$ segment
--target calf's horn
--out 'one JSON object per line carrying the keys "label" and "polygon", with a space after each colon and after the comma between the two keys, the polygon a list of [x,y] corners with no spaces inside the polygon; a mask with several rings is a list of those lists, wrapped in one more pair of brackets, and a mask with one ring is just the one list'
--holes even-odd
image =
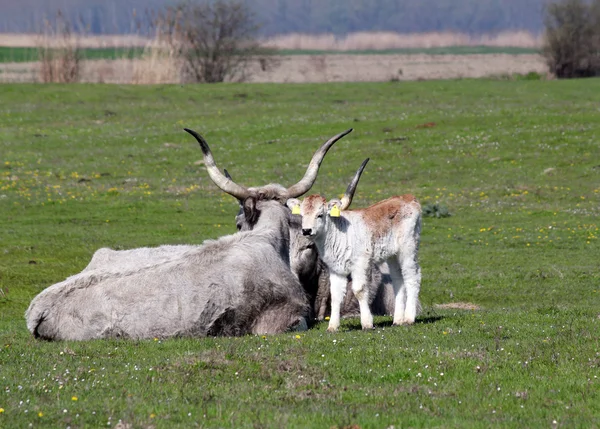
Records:
{"label": "calf's horn", "polygon": [[366,158],[363,162],[355,174],[350,184],[349,184],[345,193],[341,200],[340,210],[344,210],[348,208],[351,203],[356,189],[360,178],[370,158]]}

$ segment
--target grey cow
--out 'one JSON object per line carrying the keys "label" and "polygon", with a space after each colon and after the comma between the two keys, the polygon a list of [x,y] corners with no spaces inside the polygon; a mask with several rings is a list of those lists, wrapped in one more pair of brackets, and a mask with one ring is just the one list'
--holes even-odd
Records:
{"label": "grey cow", "polygon": [[[99,249],[82,272],[48,288],[35,297],[26,313],[27,326],[36,337],[54,340],[117,337],[144,338],[178,336],[237,335],[248,333],[277,333],[292,328],[305,328],[309,309],[307,297],[296,275],[289,270],[290,221],[297,221],[280,201],[274,201],[263,191],[250,194],[242,200],[242,210],[246,224],[243,231],[199,246],[165,246],[118,251],[107,249]],[[330,139],[316,152],[303,179],[289,189],[288,195],[300,195],[309,190],[316,178],[319,166],[328,149],[347,132]],[[202,137],[189,130],[207,146]]]}
{"label": "grey cow", "polygon": [[[289,212],[278,203],[271,201],[261,201],[249,196],[244,202],[245,215],[251,220],[251,230],[207,241],[200,246],[166,246],[153,249],[139,249],[118,252],[102,249],[98,251],[87,268],[80,273],[47,288],[34,298],[26,312],[27,327],[35,337],[51,340],[86,340],[98,338],[121,337],[137,339],[160,337],[188,336],[197,337],[222,335],[271,334],[305,326],[309,310],[307,299],[297,278],[289,269]],[[138,263],[143,254],[149,255],[146,265]],[[108,264],[112,257],[116,265]]]}

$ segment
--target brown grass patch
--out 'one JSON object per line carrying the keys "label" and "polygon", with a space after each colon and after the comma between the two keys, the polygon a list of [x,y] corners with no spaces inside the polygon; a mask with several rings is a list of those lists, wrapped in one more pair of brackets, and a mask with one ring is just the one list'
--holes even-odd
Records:
{"label": "brown grass patch", "polygon": [[476,78],[506,74],[526,74],[533,71],[542,74],[547,73],[547,67],[542,57],[536,54],[511,55],[507,54],[440,55],[416,54],[407,55],[399,54],[378,54],[358,55],[334,54],[332,55],[322,55],[323,59],[317,63],[312,55],[302,55],[282,56],[280,66],[275,70],[270,71],[252,70],[249,82],[297,83],[310,82],[371,82],[469,78]]}
{"label": "brown grass patch", "polygon": [[403,34],[391,32],[362,32],[350,33],[343,37],[338,37],[332,34],[290,34],[272,37],[264,41],[264,45],[278,49],[295,50],[328,50],[335,51],[368,50],[403,49],[412,48],[431,48],[459,46],[493,46],[497,47],[504,46],[530,48],[537,48],[541,46],[542,36],[525,31],[507,31],[494,34],[471,35],[455,32],[436,32]]}
{"label": "brown grass patch", "polygon": [[473,311],[482,309],[481,308],[481,307],[475,304],[467,302],[455,302],[453,303],[435,304],[434,307],[440,309],[450,309],[469,310],[473,310]]}
{"label": "brown grass patch", "polygon": [[[525,31],[515,30],[493,34],[471,35],[465,33],[455,32],[400,33],[388,32],[362,32],[350,33],[341,38],[331,34],[291,34],[271,37],[263,41],[264,46],[280,49],[301,50],[334,50],[338,51],[357,50],[374,50],[463,46],[508,46],[513,47],[536,48],[541,46],[542,36]],[[127,35],[80,35],[81,48],[126,47],[145,47],[152,41],[148,38],[133,34]],[[35,47],[38,34],[32,33],[0,33],[0,46],[17,47]]]}
{"label": "brown grass patch", "polygon": [[[78,38],[79,46],[83,48],[129,47],[144,47],[151,41],[147,38],[136,35],[83,35],[77,34]],[[38,46],[38,42],[40,35],[36,33],[0,33],[0,46],[9,47],[34,47]],[[61,41],[57,38],[56,42],[58,45]]]}
{"label": "brown grass patch", "polygon": [[[504,74],[526,74],[533,71],[543,75],[547,73],[547,66],[541,56],[533,54],[512,55],[506,54],[442,55],[417,54],[413,55],[370,55],[356,55],[334,54],[322,56],[323,60],[315,61],[314,56],[306,55],[281,56],[281,64],[276,70],[262,70],[258,60],[251,66],[249,82],[272,83],[347,82],[377,82],[489,77]],[[169,58],[164,63],[150,55],[141,59],[95,60],[82,60],[79,82],[129,84],[180,83],[181,79]],[[0,82],[35,82],[39,63],[20,63],[16,64],[0,64]]]}
{"label": "brown grass patch", "polygon": [[182,61],[177,55],[173,48],[170,48],[165,44],[157,40],[146,45],[141,60],[133,60],[132,83],[142,84],[182,83],[182,77],[181,70],[182,68]]}

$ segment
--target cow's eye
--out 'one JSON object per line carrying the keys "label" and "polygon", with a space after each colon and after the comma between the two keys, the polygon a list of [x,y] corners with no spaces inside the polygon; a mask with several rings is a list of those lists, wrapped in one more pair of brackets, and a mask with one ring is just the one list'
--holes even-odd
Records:
{"label": "cow's eye", "polygon": [[324,216],[323,213],[321,213],[317,215],[318,218],[322,218]]}

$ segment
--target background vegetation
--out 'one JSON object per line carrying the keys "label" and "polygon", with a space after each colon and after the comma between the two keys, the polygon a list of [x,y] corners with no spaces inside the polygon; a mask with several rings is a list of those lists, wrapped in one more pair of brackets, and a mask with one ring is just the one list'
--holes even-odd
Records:
{"label": "background vegetation", "polygon": [[[210,86],[1,85],[0,123],[0,427],[67,427],[390,427],[594,427],[600,425],[600,357],[599,180],[597,104],[600,80],[508,81],[463,80],[402,83],[302,85],[235,84]],[[83,269],[96,249],[105,246],[121,249],[170,243],[198,243],[233,231],[237,203],[216,189],[205,173],[197,145],[181,130],[185,125],[204,133],[220,165],[246,186],[269,182],[292,183],[300,177],[314,149],[328,137],[351,126],[356,130],[335,146],[325,160],[313,192],[338,196],[363,158],[371,157],[352,206],[361,207],[396,193],[414,193],[423,203],[446,206],[453,216],[425,218],[421,248],[423,313],[414,327],[393,328],[389,317],[378,318],[375,331],[361,332],[358,320],[344,320],[340,334],[327,334],[324,323],[305,333],[264,337],[46,343],[33,340],[26,329],[23,314],[33,296],[47,286]]]}
{"label": "background vegetation", "polygon": [[[328,33],[341,34],[360,31],[390,31],[404,33],[442,31],[450,30],[476,34],[518,29],[539,33],[542,29],[542,10],[545,0],[424,0],[420,1],[404,0],[245,0],[246,4],[255,12],[259,23],[263,23],[262,34],[268,36],[291,33]],[[96,34],[129,33],[148,27],[149,21],[146,11],[157,10],[173,2],[169,0],[47,0],[43,3],[36,0],[22,0],[17,3],[11,0],[0,0],[0,32],[38,32],[45,17],[52,17],[58,9],[68,11],[71,22],[83,21],[89,32]]]}
{"label": "background vegetation", "polygon": [[[318,50],[278,50],[276,55],[325,55],[346,54],[363,55],[376,54],[383,55],[387,54],[392,55],[400,54],[409,55],[423,54],[432,55],[462,55],[485,54],[508,54],[515,55],[536,53],[537,49],[527,48],[482,46],[476,47],[464,46],[441,48],[426,48],[348,51],[341,52]],[[112,48],[81,48],[80,53],[83,60],[104,59],[108,60],[141,58],[143,54],[143,48],[131,48],[116,47]],[[40,61],[38,48],[20,48],[0,47],[0,63]]]}
{"label": "background vegetation", "polygon": [[[80,48],[81,60],[89,60],[104,59],[108,60],[123,59],[130,59],[142,57],[143,48],[131,47],[132,48],[118,47],[111,48]],[[0,47],[0,63],[17,62],[31,62],[40,60],[40,52],[38,48],[28,47]]]}
{"label": "background vegetation", "polygon": [[581,0],[562,0],[548,4],[545,14],[545,28],[546,32],[544,40],[543,53],[547,61],[550,71],[559,78],[572,78],[600,76],[600,0],[585,1]]}

